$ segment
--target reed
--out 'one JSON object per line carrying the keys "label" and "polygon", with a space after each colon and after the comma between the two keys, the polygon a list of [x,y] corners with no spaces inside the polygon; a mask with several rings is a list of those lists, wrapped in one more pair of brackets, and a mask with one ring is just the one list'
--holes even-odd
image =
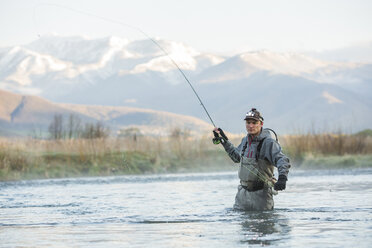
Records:
{"label": "reed", "polygon": [[[197,137],[192,136],[186,132],[172,132],[169,136],[161,137],[146,136],[110,137],[104,137],[93,139],[71,139],[45,140],[29,138],[25,139],[12,139],[0,138],[0,180],[11,180],[24,179],[81,176],[96,176],[130,174],[193,171],[225,170],[233,167],[228,166],[233,164],[221,146],[213,145],[211,141],[212,135],[208,133]],[[327,160],[332,161],[333,165],[349,166],[361,164],[357,161],[363,161],[363,166],[367,165],[372,153],[372,136],[366,135],[345,134],[340,132],[336,133],[293,135],[283,136],[279,138],[284,151],[291,159],[295,166],[307,165],[314,166]],[[233,144],[238,145],[243,135],[229,136]]]}
{"label": "reed", "polygon": [[[43,178],[78,176],[109,175],[128,174],[172,172],[194,170],[203,166],[211,167],[215,165],[213,158],[216,153],[224,154],[222,150],[213,146],[209,137],[205,135],[198,139],[190,137],[179,136],[159,137],[144,136],[135,138],[131,137],[117,138],[51,140],[25,139],[0,139],[0,180]],[[226,156],[225,162],[229,161]]]}
{"label": "reed", "polygon": [[302,162],[305,157],[309,155],[314,156],[342,156],[349,155],[372,154],[372,136],[363,135],[347,134],[340,132],[335,133],[312,134],[310,133],[303,135],[294,135],[281,137],[281,142],[285,150],[292,159],[298,163]]}

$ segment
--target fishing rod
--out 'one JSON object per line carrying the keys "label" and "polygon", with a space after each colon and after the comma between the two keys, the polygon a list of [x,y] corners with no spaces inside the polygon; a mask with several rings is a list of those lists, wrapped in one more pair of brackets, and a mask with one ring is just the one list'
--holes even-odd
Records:
{"label": "fishing rod", "polygon": [[[183,71],[175,61],[169,54],[160,44],[141,29],[135,26],[129,25],[120,21],[109,18],[84,11],[71,8],[63,5],[46,3],[42,3],[35,5],[33,14],[34,22],[35,25],[36,8],[43,6],[51,6],[61,8],[63,8],[71,11],[77,13],[96,18],[105,21],[117,24],[131,28],[138,31],[155,44],[170,60],[176,67],[186,81],[189,85],[206,113],[210,121],[215,128],[216,126],[205,106],[200,97],[191,83]],[[40,34],[37,35],[40,37]]]}
{"label": "fishing rod", "polygon": [[[33,15],[35,25],[36,8],[43,6],[50,6],[67,9],[73,12],[92,17],[105,21],[128,27],[141,33],[148,39],[152,42],[166,55],[181,74],[191,88],[204,110],[213,126],[216,128],[216,126],[214,122],[204,104],[194,87],[183,71],[176,62],[169,54],[156,40],[152,38],[140,28],[124,23],[120,21],[109,18],[84,11],[71,8],[63,5],[47,3],[42,3],[35,5]],[[213,131],[214,135],[213,142],[215,144],[223,143],[229,140],[221,128],[218,128],[219,133]],[[244,165],[242,165],[254,174],[258,175],[258,178],[271,187],[273,187],[273,183],[267,179],[265,177],[257,168],[253,168],[256,170],[252,170]],[[40,38],[41,36],[39,33],[38,35]]]}

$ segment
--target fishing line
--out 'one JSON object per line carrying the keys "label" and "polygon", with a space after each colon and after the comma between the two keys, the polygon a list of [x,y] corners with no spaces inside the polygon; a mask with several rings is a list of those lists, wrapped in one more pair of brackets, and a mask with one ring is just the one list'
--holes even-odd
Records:
{"label": "fishing line", "polygon": [[270,180],[266,178],[264,174],[260,172],[257,168],[253,167],[255,169],[253,170],[252,170],[247,166],[243,164],[241,165],[244,167],[254,174],[261,180],[269,186],[269,187],[273,187],[274,185]]}
{"label": "fishing line", "polygon": [[[200,97],[191,83],[183,71],[176,62],[172,58],[169,54],[160,44],[141,29],[135,26],[129,25],[120,21],[90,13],[85,11],[74,9],[73,8],[57,4],[44,3],[40,3],[40,4],[35,5],[33,15],[34,21],[34,25],[35,23],[36,10],[38,7],[45,6],[50,6],[67,9],[67,10],[84,15],[103,20],[104,21],[117,24],[123,26],[125,26],[138,31],[144,35],[144,36],[155,44],[170,60],[173,64],[178,70],[189,85],[206,113],[210,121],[215,128],[216,126],[205,106]],[[39,33],[37,37],[41,37]]]}

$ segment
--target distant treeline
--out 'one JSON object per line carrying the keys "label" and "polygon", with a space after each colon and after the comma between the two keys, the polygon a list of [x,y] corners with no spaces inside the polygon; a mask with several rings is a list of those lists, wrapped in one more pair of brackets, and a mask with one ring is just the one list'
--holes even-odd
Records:
{"label": "distant treeline", "polygon": [[104,126],[103,122],[89,123],[82,123],[82,122],[78,115],[70,114],[67,120],[65,120],[63,114],[55,114],[52,121],[49,125],[48,129],[49,133],[49,138],[54,140],[65,139],[74,139],[78,138],[89,139],[101,138],[108,137],[110,133],[110,129]]}

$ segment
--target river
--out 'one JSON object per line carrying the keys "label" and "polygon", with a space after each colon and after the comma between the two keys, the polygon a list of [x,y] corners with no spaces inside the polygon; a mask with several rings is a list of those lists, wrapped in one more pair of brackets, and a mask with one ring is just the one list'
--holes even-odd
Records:
{"label": "river", "polygon": [[359,170],[337,170],[291,171],[286,190],[274,196],[276,210],[246,212],[232,210],[238,182],[236,172],[177,174],[107,177],[38,180],[11,182],[0,182],[0,247],[166,247],[308,247],[372,247],[372,168]]}

